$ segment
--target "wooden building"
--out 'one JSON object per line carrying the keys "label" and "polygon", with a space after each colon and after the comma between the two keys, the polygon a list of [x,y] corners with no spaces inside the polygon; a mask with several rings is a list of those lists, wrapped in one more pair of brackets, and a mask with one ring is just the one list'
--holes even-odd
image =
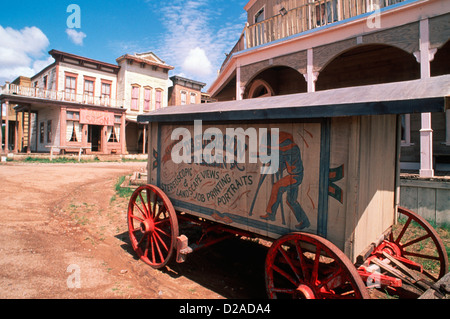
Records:
{"label": "wooden building", "polygon": [[48,53],[56,60],[31,78],[20,77],[11,83],[6,83],[0,90],[0,104],[6,106],[0,115],[9,119],[5,124],[5,137],[9,144],[3,148],[5,152],[48,153],[82,152],[89,154],[121,154],[145,152],[145,127],[137,125],[136,116],[160,108],[167,107],[168,91],[168,71],[174,69],[151,52],[139,54],[126,54],[117,59],[117,65],[95,60],[56,50],[52,50]]}
{"label": "wooden building", "polygon": [[[387,0],[377,1],[355,0],[250,0],[245,7],[248,18],[246,26],[236,44],[223,63],[217,78],[208,91],[212,98],[222,101],[320,91],[339,88],[423,79],[450,73],[450,2],[435,0]],[[404,169],[420,169],[421,176],[434,176],[434,166],[448,161],[450,154],[450,115],[448,111],[434,114],[403,114],[401,164]]]}

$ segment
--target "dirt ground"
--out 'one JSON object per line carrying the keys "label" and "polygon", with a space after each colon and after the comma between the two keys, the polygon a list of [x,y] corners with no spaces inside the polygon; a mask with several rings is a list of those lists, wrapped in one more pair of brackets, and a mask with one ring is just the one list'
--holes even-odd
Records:
{"label": "dirt ground", "polygon": [[264,260],[266,252],[264,248],[252,241],[230,240],[197,252],[182,264],[171,263],[165,270],[155,270],[137,259],[128,241],[126,214],[128,199],[116,196],[114,187],[120,177],[144,169],[146,163],[113,163],[47,164],[9,162],[0,165],[0,299],[57,298],[71,299],[98,298],[138,298],[183,299],[266,298],[264,282]]}
{"label": "dirt ground", "polygon": [[[174,261],[162,270],[156,270],[139,260],[131,247],[128,237],[126,215],[129,197],[119,197],[114,188],[120,177],[130,175],[134,172],[145,170],[146,162],[106,162],[67,164],[53,164],[9,162],[0,164],[0,299],[166,299],[266,299],[264,266],[268,248],[255,240],[234,238],[190,254],[185,263],[178,264]],[[385,299],[386,295],[375,294],[372,298]]]}

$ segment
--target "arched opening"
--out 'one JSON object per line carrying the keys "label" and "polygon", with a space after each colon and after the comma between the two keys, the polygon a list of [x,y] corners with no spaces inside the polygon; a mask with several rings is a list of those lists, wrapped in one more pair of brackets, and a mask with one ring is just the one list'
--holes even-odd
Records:
{"label": "arched opening", "polygon": [[376,84],[411,80],[420,78],[420,65],[416,60],[414,56],[398,48],[392,46],[376,44],[370,45],[362,45],[349,50],[342,53],[329,62],[319,73],[318,79],[316,83],[316,91],[338,88]]}
{"label": "arched opening", "polygon": [[276,66],[265,70],[256,75],[247,85],[244,94],[244,99],[268,96],[282,95],[306,92],[307,90],[307,85],[303,75],[293,68],[284,66]]}
{"label": "arched opening", "polygon": [[258,80],[253,81],[251,86],[249,90],[248,97],[250,98],[254,98],[271,96],[275,95],[275,93],[271,86],[265,81],[261,79],[256,79]]}
{"label": "arched opening", "polygon": [[447,41],[442,47],[438,49],[435,55],[433,60],[430,65],[431,71],[431,76],[437,76],[446,74],[450,74],[450,41]]}

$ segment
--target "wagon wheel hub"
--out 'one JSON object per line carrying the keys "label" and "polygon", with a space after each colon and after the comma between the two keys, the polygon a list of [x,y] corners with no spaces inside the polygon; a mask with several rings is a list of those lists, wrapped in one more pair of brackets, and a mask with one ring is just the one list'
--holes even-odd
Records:
{"label": "wagon wheel hub", "polygon": [[149,218],[140,223],[142,233],[146,234],[154,232],[155,228],[155,224],[153,219],[151,218]]}
{"label": "wagon wheel hub", "polygon": [[313,290],[308,286],[304,284],[300,284],[297,288],[295,293],[294,296],[295,299],[316,299],[316,297]]}

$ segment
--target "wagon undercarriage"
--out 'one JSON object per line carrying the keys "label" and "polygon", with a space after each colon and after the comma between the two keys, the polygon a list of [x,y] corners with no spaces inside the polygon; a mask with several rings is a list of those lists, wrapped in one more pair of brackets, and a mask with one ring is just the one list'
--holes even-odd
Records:
{"label": "wagon undercarriage", "polygon": [[[448,270],[448,258],[443,244],[433,227],[421,217],[407,209],[399,208],[399,212],[406,218],[405,222],[382,235],[379,241],[369,246],[364,253],[358,257],[356,264],[352,264],[346,255],[330,241],[317,235],[300,232],[292,232],[274,241],[268,249],[265,265],[266,290],[269,298],[329,299],[370,298],[368,288],[376,288],[400,295],[406,293],[419,296],[432,287],[442,299],[449,291],[435,284]],[[236,236],[255,237],[255,234],[180,212],[176,212],[167,196],[157,187],[152,185],[146,185],[138,188],[131,197],[128,212],[129,235],[133,247],[139,258],[154,268],[162,268],[174,259],[179,263],[184,262],[188,254]],[[414,245],[432,245],[436,254],[430,255],[417,253],[414,249]],[[411,226],[417,235],[411,237]],[[198,227],[194,235],[193,227]]]}

